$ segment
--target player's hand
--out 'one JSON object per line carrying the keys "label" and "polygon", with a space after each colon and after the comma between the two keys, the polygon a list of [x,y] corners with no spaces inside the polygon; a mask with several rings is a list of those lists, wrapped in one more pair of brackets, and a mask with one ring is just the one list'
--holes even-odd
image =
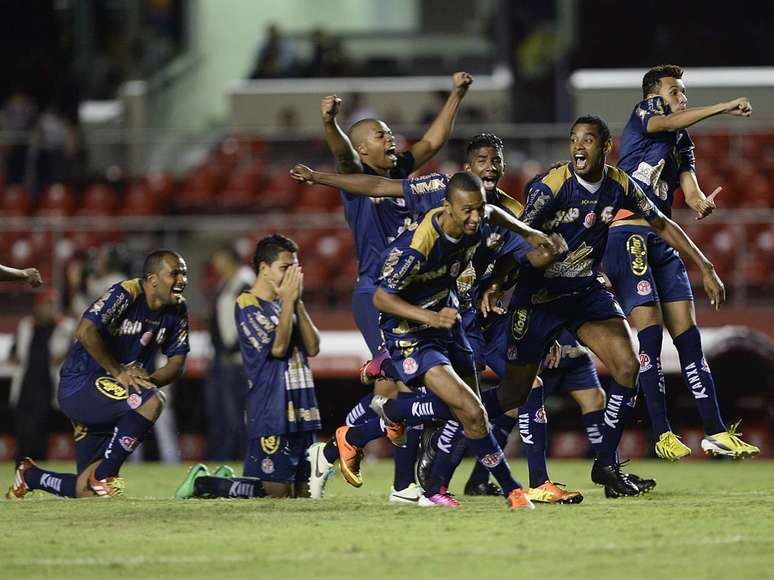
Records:
{"label": "player's hand", "polygon": [[25,277],[25,282],[34,288],[40,287],[43,283],[41,275],[38,269],[34,268],[28,268],[23,270]]}
{"label": "player's hand", "polygon": [[331,95],[324,97],[321,101],[321,112],[323,123],[332,123],[339,112],[342,103],[342,99],[335,95]]}
{"label": "player's hand", "polygon": [[442,329],[451,329],[461,318],[458,312],[455,308],[445,307],[437,312],[432,312],[429,323],[431,327]]}
{"label": "player's hand", "polygon": [[480,309],[484,318],[487,318],[490,312],[494,314],[500,315],[505,313],[505,309],[502,308],[501,303],[503,293],[501,287],[496,283],[489,286],[482,295]]}
{"label": "player's hand", "polygon": [[314,171],[310,168],[302,164],[297,164],[290,170],[290,174],[292,178],[296,181],[303,183],[310,184],[314,184]]}
{"label": "player's hand", "polygon": [[714,200],[718,193],[722,190],[722,186],[719,186],[707,197],[692,204],[689,204],[692,209],[697,212],[696,220],[700,220],[711,214],[716,207]]}
{"label": "player's hand", "polygon": [[[561,253],[567,249],[566,243],[562,244],[565,241],[560,236],[552,237],[538,230],[533,229],[531,233],[526,236],[526,241],[536,249],[543,248],[550,252],[553,256]],[[565,250],[561,250],[563,246]]]}
{"label": "player's hand", "polygon": [[740,97],[725,103],[725,113],[736,116],[749,117],[751,116],[752,110],[751,103],[747,97]]}
{"label": "player's hand", "polygon": [[452,77],[453,89],[459,91],[466,92],[470,86],[473,82],[473,76],[466,72],[455,72]]}
{"label": "player's hand", "polygon": [[136,376],[126,368],[115,377],[115,380],[128,389],[132,389],[139,393],[141,393],[143,389],[150,389],[156,386],[147,378],[140,376]]}
{"label": "player's hand", "polygon": [[147,370],[138,363],[134,362],[123,366],[124,371],[125,371],[134,377],[140,377],[138,378],[148,379],[150,375]]}
{"label": "player's hand", "polygon": [[548,353],[545,358],[543,365],[545,368],[552,369],[558,368],[561,360],[562,352],[562,348],[558,341],[554,341],[550,347]]}
{"label": "player's hand", "polygon": [[710,303],[714,306],[716,310],[719,310],[720,306],[726,300],[725,287],[715,271],[714,267],[710,267],[702,273],[704,289],[706,294],[710,299]]}
{"label": "player's hand", "polygon": [[272,288],[282,300],[283,303],[294,304],[300,296],[302,280],[302,275],[300,266],[294,264],[288,267],[279,285],[270,280]]}

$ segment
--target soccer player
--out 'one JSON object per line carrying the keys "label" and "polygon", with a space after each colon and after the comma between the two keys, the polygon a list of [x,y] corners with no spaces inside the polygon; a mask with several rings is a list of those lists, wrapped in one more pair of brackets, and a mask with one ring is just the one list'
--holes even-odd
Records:
{"label": "soccer player", "polygon": [[[187,268],[184,260],[178,253],[160,249],[148,255],[144,261],[142,278],[127,280],[114,285],[85,312],[76,330],[76,340],[62,367],[58,398],[61,409],[73,422],[76,447],[77,474],[56,473],[42,469],[27,457],[19,464],[8,497],[23,498],[29,491],[38,489],[64,497],[114,496],[123,493],[124,481],[119,476],[120,467],[143,440],[163,410],[164,398],[159,388],[179,378],[182,374],[189,349],[187,308],[183,296],[187,283]],[[150,373],[158,349],[167,357],[166,364]]]}
{"label": "soccer player", "polygon": [[[680,254],[666,244],[647,222],[638,216],[624,213],[612,224],[604,260],[604,268],[632,325],[638,329],[640,369],[640,379],[652,425],[656,454],[663,459],[676,461],[692,452],[672,430],[667,414],[664,378],[660,361],[664,326],[669,333],[677,350],[684,379],[690,388],[702,420],[705,433],[701,446],[705,453],[739,458],[757,455],[760,449],[741,440],[736,425],[727,428],[720,414],[714,380],[703,352],[689,279]],[[751,104],[745,96],[710,106],[688,108],[682,68],[674,65],[660,65],[649,70],[643,77],[643,98],[634,109],[623,133],[619,166],[634,179],[655,206],[666,216],[670,216],[675,190],[681,187],[687,204],[702,220],[715,208],[714,198],[721,188],[706,196],[696,180],[694,146],[685,128],[705,119],[721,114],[744,117],[751,116]]]}
{"label": "soccer player", "polygon": [[32,268],[18,269],[2,265],[0,265],[0,282],[11,281],[20,281],[25,282],[34,288],[40,287],[42,284],[42,278],[38,269]]}
{"label": "soccer player", "polygon": [[[658,210],[631,178],[622,171],[604,163],[613,141],[606,123],[596,116],[582,116],[572,125],[569,144],[571,162],[559,166],[531,182],[522,221],[547,233],[559,233],[566,241],[570,251],[543,271],[526,263],[520,267],[519,280],[509,304],[510,327],[504,376],[497,391],[497,401],[504,412],[525,403],[547,348],[562,328],[566,328],[597,355],[609,370],[612,378],[605,407],[603,436],[591,474],[593,482],[604,485],[607,497],[638,494],[641,490],[622,472],[616,453],[621,435],[636,401],[639,362],[633,348],[629,326],[616,300],[599,279],[597,272],[606,245],[609,226],[618,209],[627,209],[644,218],[661,238],[696,263],[703,273],[705,288],[712,302],[718,304],[725,299],[725,290],[712,265],[678,226]],[[486,316],[491,309],[491,301],[501,282],[497,279],[484,294],[481,307]]]}
{"label": "soccer player", "polygon": [[[350,128],[348,137],[338,124],[337,119],[342,100],[335,95],[324,97],[320,103],[326,141],[336,161],[336,171],[341,174],[362,174],[404,179],[432,159],[445,144],[451,132],[458,109],[473,81],[472,76],[465,72],[457,72],[452,77],[452,89],[443,107],[422,138],[403,153],[397,154],[393,133],[384,121],[370,118],[359,121]],[[373,305],[373,299],[382,251],[413,221],[413,213],[407,209],[402,199],[365,197],[342,189],[342,200],[347,221],[352,231],[358,262],[358,277],[352,299],[353,317],[373,356],[377,356],[381,342],[377,313]],[[407,433],[406,447],[395,449],[395,475],[389,501],[403,503],[416,503],[419,493],[414,484],[414,469],[419,435],[415,429]],[[348,414],[348,421],[354,424],[376,417],[368,408],[372,394],[368,394]],[[383,378],[376,382],[373,392],[390,397],[398,396],[397,382]]]}
{"label": "soccer player", "polygon": [[321,425],[318,405],[308,357],[319,354],[320,335],[303,303],[303,274],[298,258],[298,246],[289,238],[276,234],[262,239],[257,243],[253,259],[257,282],[238,297],[235,312],[241,352],[249,382],[247,401],[247,414],[249,441],[242,478],[209,476],[205,465],[194,466],[176,492],[176,498],[201,497],[309,497],[310,464],[307,458],[307,451]]}

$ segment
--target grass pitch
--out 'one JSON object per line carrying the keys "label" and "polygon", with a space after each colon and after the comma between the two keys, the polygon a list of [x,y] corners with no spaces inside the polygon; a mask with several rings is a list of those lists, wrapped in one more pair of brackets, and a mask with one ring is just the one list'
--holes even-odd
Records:
{"label": "grass pitch", "polygon": [[[386,503],[393,467],[386,461],[364,464],[365,485],[359,491],[348,486],[340,476],[330,481],[325,500],[178,500],[170,499],[188,466],[130,465],[123,470],[128,483],[127,496],[120,499],[63,500],[49,496],[0,503],[0,577],[8,579],[203,578],[434,578],[649,579],[767,578],[774,567],[774,461],[755,460],[747,462],[685,462],[678,464],[650,461],[633,462],[628,470],[658,479],[658,488],[647,496],[609,501],[589,480],[589,461],[550,461],[552,477],[582,490],[587,499],[580,505],[539,505],[535,511],[510,513],[498,498],[464,498],[460,509],[406,507]],[[460,493],[471,464],[468,459],[459,469],[451,489]],[[12,481],[13,466],[0,463],[3,486]],[[518,477],[527,473],[524,462],[510,461]],[[50,463],[45,466],[67,472],[73,465]]]}

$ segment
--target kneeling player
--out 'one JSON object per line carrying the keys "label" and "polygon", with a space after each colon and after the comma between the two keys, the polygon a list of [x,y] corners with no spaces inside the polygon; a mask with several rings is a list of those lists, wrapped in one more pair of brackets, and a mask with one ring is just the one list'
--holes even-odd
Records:
{"label": "kneeling player", "polygon": [[258,276],[252,288],[238,296],[235,313],[241,352],[248,378],[247,411],[249,442],[242,478],[222,477],[224,469],[210,477],[203,465],[194,466],[175,494],[182,499],[190,497],[308,497],[310,472],[307,451],[320,427],[320,416],[308,357],[319,353],[319,333],[302,302],[303,274],[297,257],[298,247],[289,237],[273,235],[258,241],[252,263]]}

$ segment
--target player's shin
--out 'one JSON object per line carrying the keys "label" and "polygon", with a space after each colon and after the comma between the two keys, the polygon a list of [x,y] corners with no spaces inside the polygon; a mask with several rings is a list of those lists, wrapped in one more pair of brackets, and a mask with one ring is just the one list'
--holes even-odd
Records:
{"label": "player's shin", "polygon": [[467,438],[468,447],[471,451],[496,479],[506,497],[515,489],[521,489],[522,485],[514,479],[503,452],[491,432],[490,432],[482,438]]}
{"label": "player's shin", "polygon": [[537,487],[549,480],[546,458],[547,424],[543,398],[543,386],[533,388],[526,403],[519,408],[519,432],[528,464],[530,483],[530,487]]}
{"label": "player's shin", "polygon": [[[73,498],[77,497],[76,492],[77,475],[53,472],[39,468],[30,461],[30,465],[22,470],[22,480],[21,485],[26,486],[27,490],[41,490],[62,497]],[[15,480],[14,488],[18,487]],[[21,471],[17,468],[17,474]]]}
{"label": "player's shin", "polygon": [[196,479],[194,486],[194,497],[207,498],[258,498],[267,496],[261,480],[255,478],[239,478],[241,477],[228,478],[209,476],[203,476]]}
{"label": "player's shin", "polygon": [[402,490],[408,487],[414,482],[414,468],[417,458],[419,442],[421,430],[412,427],[407,430],[406,447],[393,446],[395,469],[393,486],[395,490]]}
{"label": "player's shin", "polygon": [[154,423],[137,412],[133,410],[122,416],[117,425],[105,451],[102,460],[95,470],[94,477],[98,480],[103,480],[107,477],[117,476],[122,465],[128,457],[140,444]]}
{"label": "player's shin", "polygon": [[625,427],[632,415],[636,404],[637,392],[637,383],[633,388],[625,387],[611,380],[608,392],[608,397],[603,417],[603,436],[599,448],[599,452],[597,456],[597,463],[604,466],[613,465],[617,460],[616,451]]}
{"label": "player's shin", "polygon": [[[455,469],[464,450],[464,437],[462,427],[457,421],[448,421],[437,431],[437,436],[434,440],[436,455],[432,466],[428,488],[425,491],[425,495],[430,496],[441,493],[441,488],[447,487]],[[462,449],[458,448],[462,445]]]}
{"label": "player's shin", "polygon": [[656,441],[664,433],[672,431],[668,421],[666,404],[665,381],[661,366],[660,356],[661,352],[663,331],[661,325],[652,325],[638,332],[640,369],[639,380],[640,387],[644,396],[652,426],[653,435]]}
{"label": "player's shin", "polygon": [[[517,419],[506,414],[503,414],[491,421],[492,428],[492,432],[499,446],[504,450],[508,439],[511,432],[517,424]],[[487,483],[489,478],[489,472],[478,460],[474,465],[465,488],[473,488]]]}

